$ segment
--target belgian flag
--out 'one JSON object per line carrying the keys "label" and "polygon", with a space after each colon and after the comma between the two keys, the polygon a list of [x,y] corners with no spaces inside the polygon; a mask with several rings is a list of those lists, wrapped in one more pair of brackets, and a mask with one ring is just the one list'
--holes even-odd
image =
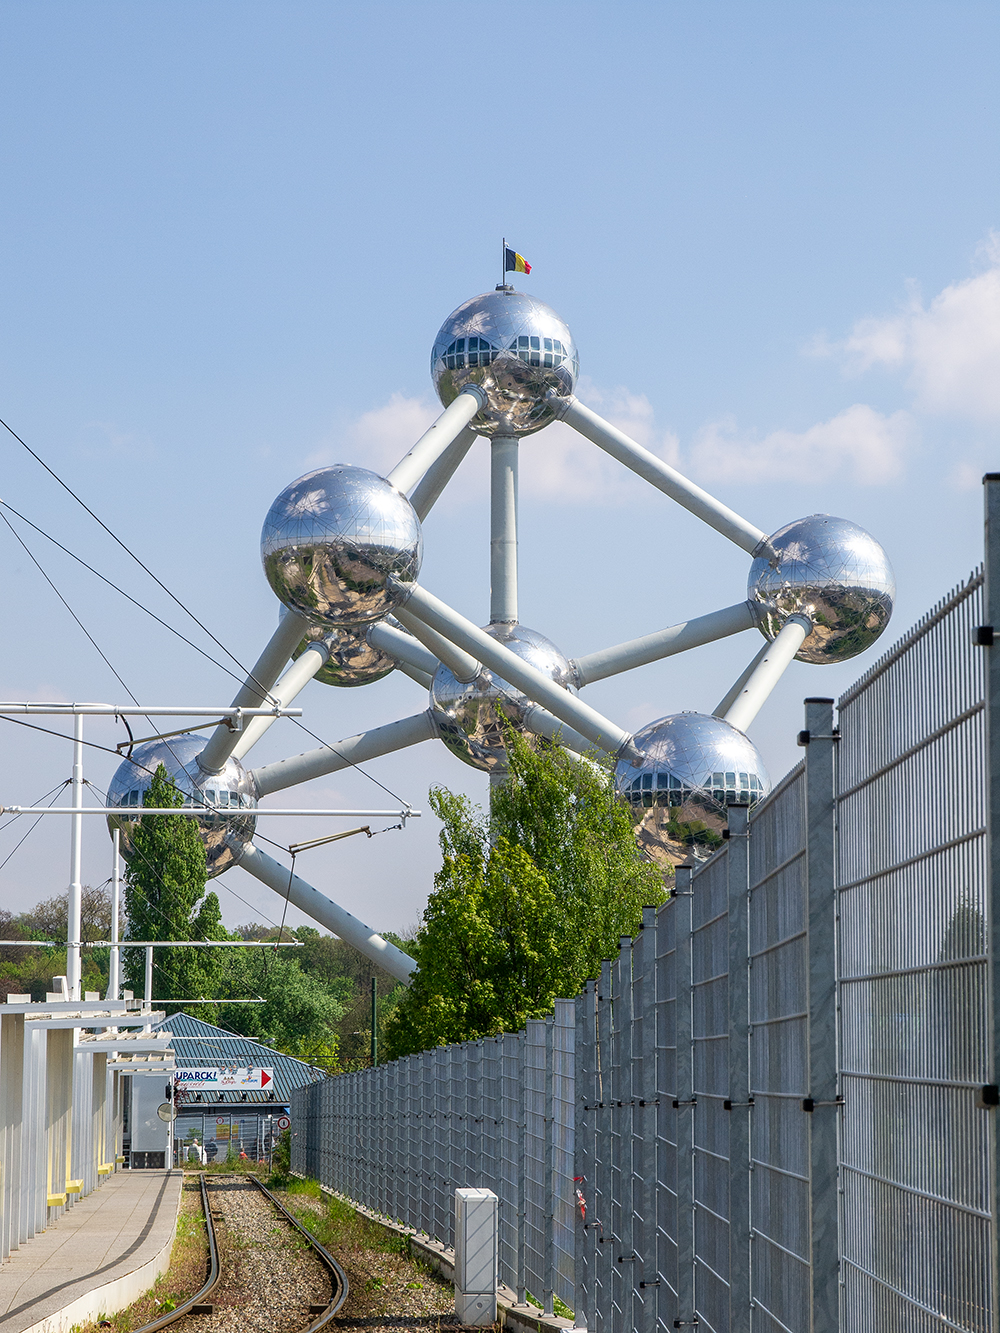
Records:
{"label": "belgian flag", "polygon": [[505,248],[505,272],[513,272],[530,274],[532,266],[526,261],[522,255],[509,248]]}

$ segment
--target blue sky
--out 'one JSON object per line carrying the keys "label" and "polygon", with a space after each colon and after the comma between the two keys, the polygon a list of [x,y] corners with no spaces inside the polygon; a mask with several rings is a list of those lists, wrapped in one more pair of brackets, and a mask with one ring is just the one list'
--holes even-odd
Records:
{"label": "blue sky", "polygon": [[[839,513],[869,528],[890,552],[900,588],[895,619],[875,652],[839,668],[793,666],[751,730],[776,780],[795,760],[803,696],[838,693],[981,557],[981,472],[1000,466],[1000,192],[997,52],[1000,16],[995,4],[612,4],[62,3],[0,3],[5,57],[0,164],[4,183],[0,413],[244,662],[255,657],[278,612],[259,565],[259,528],[271,500],[292,478],[327,461],[390,468],[434,415],[427,361],[436,329],[455,305],[494,284],[503,234],[534,266],[520,284],[553,306],[573,327],[582,362],[581,397],[769,532],[812,511]],[[573,656],[743,598],[747,557],[559,427],[522,447],[522,618]],[[4,635],[2,697],[120,700],[122,689],[2,526]],[[145,702],[224,702],[233,682],[28,534],[23,535],[127,683]],[[313,853],[305,875],[371,924],[399,928],[418,918],[437,860],[434,821],[428,817],[405,833]],[[487,618],[488,547],[485,446],[478,448],[426,524],[423,583],[477,621]],[[758,645],[749,634],[590,688],[587,699],[629,728],[684,708],[711,710]],[[192,626],[8,437],[0,495],[185,632]],[[311,729],[331,741],[423,708],[420,688],[397,674],[360,692],[312,685],[301,698]],[[69,828],[51,819],[0,870],[0,901],[14,910],[66,888]],[[68,775],[69,748],[4,723],[0,803],[30,802]],[[485,781],[432,742],[369,767],[404,798],[425,809],[430,782],[485,796]],[[227,921],[275,918],[281,904],[238,869],[217,881]],[[288,795],[287,804],[370,805],[378,790],[360,774],[342,774]],[[86,879],[107,878],[110,846],[95,820],[86,831]],[[253,753],[257,763],[310,745],[284,722]],[[269,821],[263,831],[282,842],[317,833],[313,822]],[[104,786],[115,764],[94,751],[87,773]],[[0,833],[0,862],[23,833],[23,821]],[[119,740],[111,724],[93,724],[94,740]]]}

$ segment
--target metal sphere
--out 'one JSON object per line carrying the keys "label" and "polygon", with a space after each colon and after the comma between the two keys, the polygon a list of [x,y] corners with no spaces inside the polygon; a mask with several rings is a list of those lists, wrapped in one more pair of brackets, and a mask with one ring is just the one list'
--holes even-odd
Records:
{"label": "metal sphere", "polygon": [[[459,682],[443,663],[435,673],[430,690],[430,700],[441,738],[452,753],[475,768],[489,772],[506,768],[506,755],[499,713],[525,735],[531,735],[522,724],[529,701],[523,693],[484,667],[476,679],[467,683]],[[569,661],[546,637],[522,625],[504,623],[485,626],[488,634],[551,679],[575,693]]]}
{"label": "metal sphere", "polygon": [[[727,805],[735,803],[757,804],[770,790],[770,780],[759,751],[746,735],[720,718],[693,712],[686,712],[659,719],[640,730],[633,738],[640,761],[620,759],[615,770],[615,793],[630,806],[637,821],[636,835],[641,846],[660,862],[683,860],[689,853],[702,854],[717,842],[727,822]],[[700,841],[689,847],[678,841],[676,823],[704,825]]]}
{"label": "metal sphere", "polygon": [[262,562],[271,588],[285,606],[327,629],[370,622],[383,617],[392,608],[386,585],[391,574],[409,582],[417,577],[423,553],[420,521],[408,500],[383,478],[365,469],[339,464],[309,473],[292,483],[276,498],[265,519],[261,539]]}
{"label": "metal sphere", "polygon": [[[107,804],[137,810],[131,817],[108,816],[109,831],[119,827],[121,855],[129,861],[134,853],[132,835],[140,816],[144,796],[159,764],[163,764],[171,780],[184,794],[184,805],[205,804],[206,814],[194,819],[205,848],[209,879],[238,863],[253,837],[256,823],[257,792],[249,773],[238,760],[230,757],[221,773],[208,775],[198,765],[196,756],[205,748],[205,737],[188,734],[161,741],[152,741],[135,748],[131,760],[125,759],[117,770],[109,787]],[[214,812],[235,809],[246,811],[238,817],[224,818]]]}
{"label": "metal sphere", "polygon": [[[368,643],[366,638],[367,626],[362,626],[331,630],[315,625],[309,627],[299,645],[291,656],[296,660],[311,642],[324,642],[329,653],[327,661],[314,676],[315,680],[328,685],[340,687],[354,687],[373,682],[386,676],[396,668],[395,660]],[[283,605],[280,615],[281,620],[289,613]],[[387,622],[396,625],[390,616]]]}
{"label": "metal sphere", "polygon": [[768,541],[778,557],[776,562],[766,553],[753,560],[748,581],[748,598],[758,606],[760,628],[765,637],[773,640],[791,614],[803,614],[811,620],[814,628],[796,655],[799,660],[818,664],[844,661],[868,649],[882,633],[891,618],[896,586],[891,565],[881,545],[862,528],[847,520],[819,514],[795,521],[777,531]]}
{"label": "metal sphere", "polygon": [[545,396],[551,391],[562,398],[572,395],[579,369],[576,347],[568,327],[551,308],[532,297],[510,288],[475,296],[458,307],[443,324],[432,349],[431,368],[434,385],[442,404],[447,407],[467,383],[479,384],[487,394],[487,404],[472,421],[473,428],[485,435],[506,434],[521,436],[537,431],[555,419],[555,409]]}

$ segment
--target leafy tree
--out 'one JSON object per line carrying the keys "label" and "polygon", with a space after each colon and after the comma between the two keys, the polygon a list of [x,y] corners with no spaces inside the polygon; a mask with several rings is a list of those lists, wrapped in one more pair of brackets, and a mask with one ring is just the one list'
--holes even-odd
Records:
{"label": "leafy tree", "polygon": [[[133,852],[125,872],[125,905],[128,927],[125,939],[196,940],[227,940],[217,894],[206,891],[207,874],[205,850],[194,820],[178,815],[142,815],[132,836]],[[221,983],[224,965],[218,954],[226,951],[157,948],[154,952],[154,998],[177,1000],[215,997],[216,987]],[[181,807],[184,794],[172,783],[163,765],[158,766],[142,804],[156,808]],[[123,950],[125,981],[138,995],[143,991],[144,950]],[[182,1003],[165,1006],[171,1013],[183,1008]],[[200,1015],[210,1020],[210,1013]]]}
{"label": "leafy tree", "polygon": [[220,1006],[220,1023],[231,1030],[273,1046],[277,1049],[333,1071],[340,1070],[338,1025],[349,1005],[351,985],[345,978],[332,985],[300,967],[298,958],[287,956],[292,951],[247,950],[233,949],[226,961],[225,994],[231,998],[242,997],[261,999],[261,1004]]}
{"label": "leafy tree", "polygon": [[489,817],[463,797],[439,787],[430,793],[431,805],[443,825],[440,837],[443,860],[416,939],[411,946],[421,968],[386,1025],[386,1049],[390,1058],[440,1044],[520,1029],[528,1018],[544,1016],[557,996],[572,996],[618,949],[619,937],[637,931],[643,905],[660,903],[665,895],[659,871],[641,858],[628,813],[616,799],[607,773],[572,759],[561,748],[534,749],[511,729],[507,732],[509,778],[493,795]]}

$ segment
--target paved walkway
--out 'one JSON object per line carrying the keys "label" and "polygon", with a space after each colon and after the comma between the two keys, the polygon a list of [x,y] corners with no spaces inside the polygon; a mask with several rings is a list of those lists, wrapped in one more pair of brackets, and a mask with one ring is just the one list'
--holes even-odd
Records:
{"label": "paved walkway", "polygon": [[21,1246],[0,1269],[0,1333],[68,1333],[72,1326],[123,1308],[149,1289],[168,1265],[183,1182],[182,1171],[117,1171],[103,1185],[71,1208],[49,1228]]}

